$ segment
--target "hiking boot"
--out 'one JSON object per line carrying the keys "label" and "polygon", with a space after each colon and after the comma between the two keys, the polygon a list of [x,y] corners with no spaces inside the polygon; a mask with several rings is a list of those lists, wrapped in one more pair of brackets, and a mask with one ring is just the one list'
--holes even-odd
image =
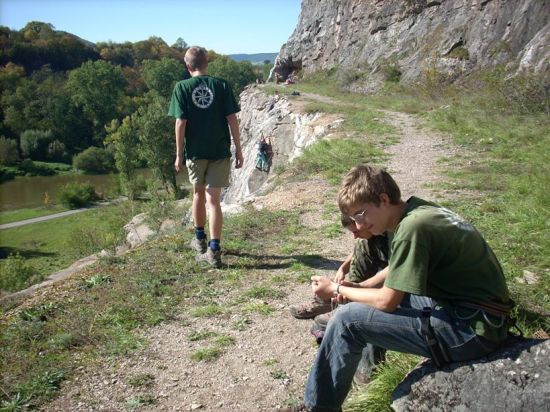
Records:
{"label": "hiking boot", "polygon": [[206,238],[201,239],[197,239],[195,236],[189,243],[189,247],[195,251],[200,254],[204,254],[207,250],[207,243]]}
{"label": "hiking boot", "polygon": [[198,255],[196,256],[196,260],[197,262],[206,263],[213,267],[217,268],[221,267],[222,264],[221,259],[221,249],[214,251],[212,249],[208,248],[206,252]]}
{"label": "hiking boot", "polygon": [[329,312],[332,310],[331,301],[324,301],[317,297],[315,297],[310,302],[299,305],[294,305],[289,307],[289,310],[292,316],[298,319],[310,319],[315,318],[315,316]]}
{"label": "hiking boot", "polygon": [[326,312],[328,313],[321,314],[315,317],[314,320],[315,324],[321,329],[326,330],[329,320],[332,318],[333,312]]}
{"label": "hiking boot", "polygon": [[315,338],[318,345],[320,345],[324,336],[328,323],[332,316],[333,312],[330,312],[318,315],[314,318],[313,324],[310,330],[310,332]]}

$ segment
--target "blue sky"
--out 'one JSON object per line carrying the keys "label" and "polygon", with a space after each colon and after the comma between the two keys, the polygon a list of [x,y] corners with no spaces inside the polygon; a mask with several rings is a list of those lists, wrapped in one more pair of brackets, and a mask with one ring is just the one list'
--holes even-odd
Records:
{"label": "blue sky", "polygon": [[180,0],[5,0],[0,0],[0,24],[17,31],[33,20],[54,24],[55,29],[66,31],[93,42],[104,41],[124,42],[144,40],[151,36],[161,37],[171,46],[179,36],[190,45],[200,45],[223,54],[271,52],[278,52],[281,46],[291,35],[297,23],[300,11],[300,0],[255,0],[206,0],[200,1]]}

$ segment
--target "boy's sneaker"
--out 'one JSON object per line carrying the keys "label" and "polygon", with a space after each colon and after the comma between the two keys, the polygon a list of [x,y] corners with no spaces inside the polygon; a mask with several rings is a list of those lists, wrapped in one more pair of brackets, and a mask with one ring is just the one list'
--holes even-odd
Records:
{"label": "boy's sneaker", "polygon": [[314,318],[318,315],[326,313],[332,310],[331,301],[324,301],[315,296],[312,301],[299,305],[294,305],[289,307],[289,310],[292,316],[298,319],[309,319]]}
{"label": "boy's sneaker", "polygon": [[200,254],[204,254],[207,250],[207,243],[206,238],[201,239],[197,239],[195,236],[189,243],[189,247],[195,251]]}
{"label": "boy's sneaker", "polygon": [[210,248],[207,248],[207,252],[200,254],[196,256],[196,261],[198,262],[207,263],[211,266],[217,268],[221,267],[222,262],[221,261],[221,249],[214,251]]}

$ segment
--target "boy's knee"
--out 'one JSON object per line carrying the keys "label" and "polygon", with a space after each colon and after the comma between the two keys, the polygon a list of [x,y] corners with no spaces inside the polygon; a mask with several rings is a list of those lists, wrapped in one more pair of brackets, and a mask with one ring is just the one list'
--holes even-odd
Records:
{"label": "boy's knee", "polygon": [[355,302],[350,302],[350,303],[340,306],[336,312],[335,311],[334,321],[342,325],[347,326],[355,322],[360,321],[364,321],[370,319],[373,308],[367,304]]}

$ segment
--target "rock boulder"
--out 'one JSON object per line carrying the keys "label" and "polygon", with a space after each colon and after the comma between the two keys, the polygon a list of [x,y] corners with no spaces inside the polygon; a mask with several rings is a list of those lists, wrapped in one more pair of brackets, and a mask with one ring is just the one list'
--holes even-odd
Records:
{"label": "rock boulder", "polygon": [[550,410],[550,340],[529,339],[531,340],[515,340],[491,355],[481,360],[451,364],[439,370],[435,369],[430,362],[426,362],[415,369],[399,384],[392,396],[393,402],[391,406],[397,412],[476,411],[510,411],[541,412]]}

